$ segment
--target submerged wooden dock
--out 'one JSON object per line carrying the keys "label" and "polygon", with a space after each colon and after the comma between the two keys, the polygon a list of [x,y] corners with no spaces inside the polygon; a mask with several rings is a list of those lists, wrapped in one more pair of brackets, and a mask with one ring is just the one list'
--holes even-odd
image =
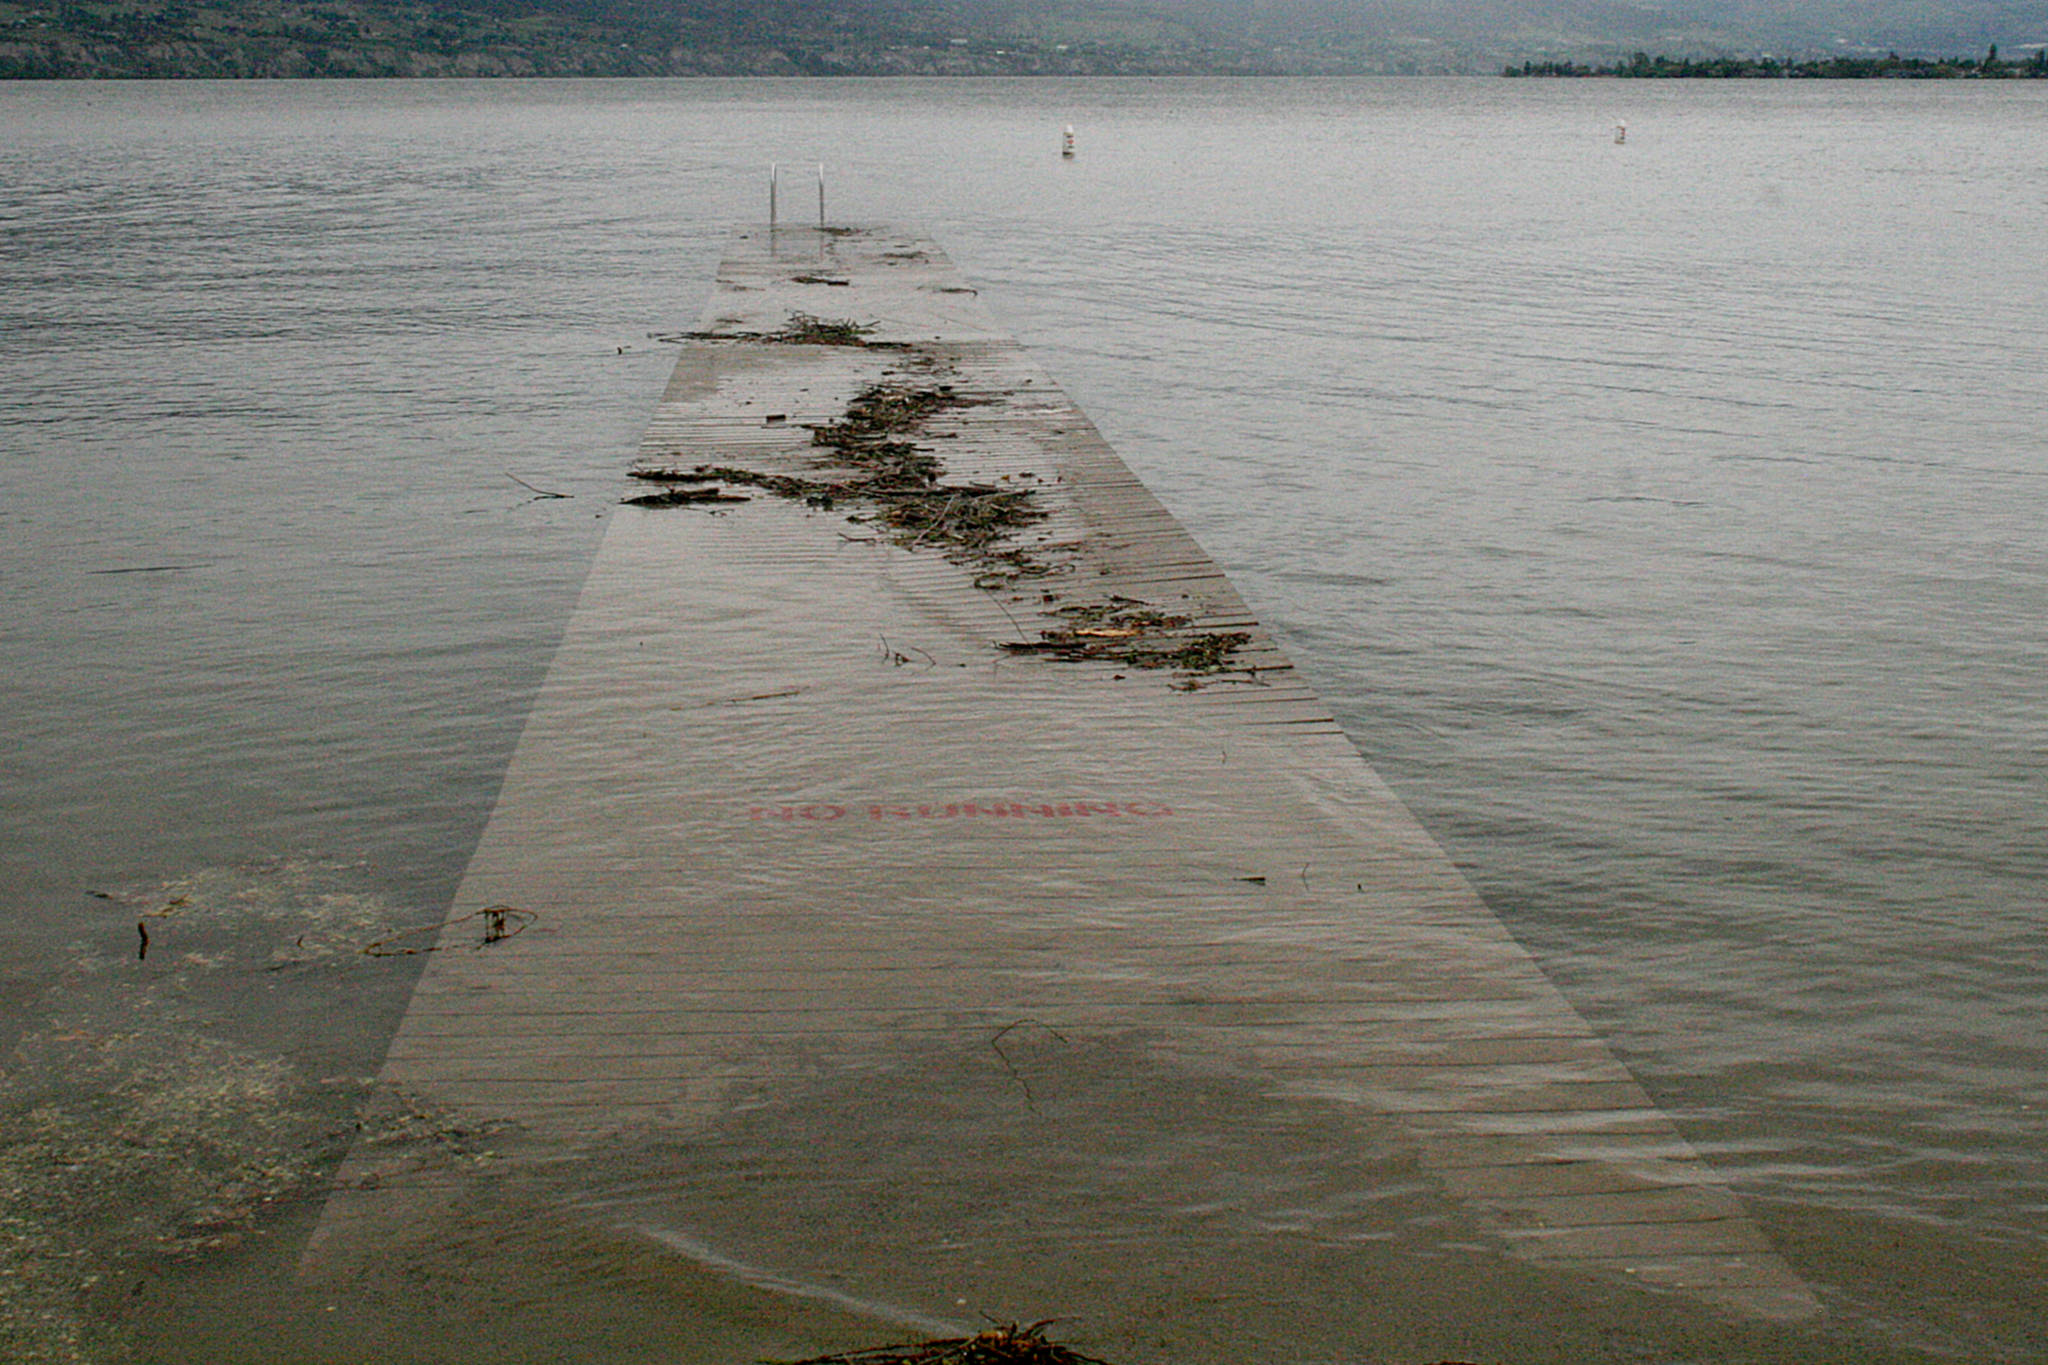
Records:
{"label": "submerged wooden dock", "polygon": [[[1815,1302],[1729,1193],[1370,769],[1224,578],[925,239],[873,228],[740,234],[646,436],[633,493],[672,493],[675,505],[619,508],[382,1077],[422,1107],[492,1132],[493,1168],[540,1172],[583,1217],[794,1294],[932,1329],[986,1312],[1073,1314],[1104,1348],[1153,1340],[1171,1317],[1220,1360],[1326,1358],[1349,1348],[1344,1321],[1394,1259],[1412,1252],[1492,1267],[1537,1295],[1550,1285],[1615,1285],[1772,1320],[1810,1316]],[[461,1200],[478,1166],[361,1152],[309,1255],[319,1264]]]}

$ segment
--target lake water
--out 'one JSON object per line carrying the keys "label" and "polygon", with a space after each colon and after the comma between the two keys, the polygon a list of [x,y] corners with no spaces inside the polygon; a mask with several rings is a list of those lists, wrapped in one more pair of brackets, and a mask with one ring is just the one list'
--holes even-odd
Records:
{"label": "lake water", "polygon": [[[923,224],[1243,589],[1365,752],[1761,1220],[1829,1308],[1829,1324],[1760,1358],[2048,1359],[2048,1048],[2040,1018],[2048,993],[2048,648],[2048,84],[1468,81],[210,83],[0,86],[0,721],[9,737],[0,815],[0,1126],[0,1344],[22,1360],[344,1360],[289,1274],[417,963],[354,951],[444,912],[674,353],[649,338],[693,323],[728,231],[765,215],[766,164],[826,162],[833,219]],[[663,1360],[649,1337],[577,1320],[615,1291],[600,1263],[535,1294],[565,1304],[556,1339],[456,1333],[430,1290],[380,1306],[385,1359]],[[1618,1321],[1497,1338],[1507,1360],[1736,1358]]]}

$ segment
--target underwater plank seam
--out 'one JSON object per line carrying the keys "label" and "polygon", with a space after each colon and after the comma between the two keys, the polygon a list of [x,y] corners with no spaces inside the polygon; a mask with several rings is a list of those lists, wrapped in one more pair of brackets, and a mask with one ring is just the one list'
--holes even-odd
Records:
{"label": "underwater plank seam", "polygon": [[[1005,1188],[1036,1200],[1034,1232],[1000,1251],[1022,1268],[1093,1247],[1113,1282],[1130,1246],[1180,1239],[1186,1209],[1227,1220],[1235,1253],[1284,1260],[1381,1236],[1369,1190],[1329,1190],[1328,1163],[1287,1133],[1339,1131],[1411,1165],[1512,1262],[1567,1275],[1614,1279],[1766,1319],[1810,1316],[1816,1303],[1744,1211],[1365,763],[1214,565],[985,310],[930,240],[881,228],[740,234],[642,443],[640,491],[667,489],[678,505],[618,509],[452,910],[449,942],[428,961],[381,1078],[421,1106],[492,1130],[498,1164],[584,1172],[570,1199],[595,1218],[720,1244],[722,1254],[943,1315],[973,1276],[957,1248],[989,1241],[987,1215],[918,1245],[871,1195],[914,1181],[948,1183],[919,1206],[958,1212]],[[352,1159],[307,1259],[333,1264],[479,1177],[462,1166],[364,1151]],[[837,1106],[830,1142],[793,1170],[772,1118]],[[1225,1171],[1188,1154],[1237,1140],[1203,1123],[1258,1127],[1262,1169]],[[485,906],[514,906],[522,932],[485,946],[456,941]],[[1140,1171],[1154,1210],[1138,1219],[1107,1205],[1108,1171]],[[730,1196],[744,1167],[749,1198],[810,1208],[800,1233]],[[845,1191],[841,1232],[819,1230],[815,1188]],[[1000,1137],[1050,1125],[1060,1133],[1056,1158]],[[1126,1308],[1105,1288],[1089,1313]]]}

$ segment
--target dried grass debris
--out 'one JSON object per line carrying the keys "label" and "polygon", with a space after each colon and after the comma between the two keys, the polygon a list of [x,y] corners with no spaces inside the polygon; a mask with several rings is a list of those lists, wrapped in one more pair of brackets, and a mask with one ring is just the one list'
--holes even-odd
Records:
{"label": "dried grass debris", "polygon": [[708,330],[692,330],[674,333],[651,333],[650,338],[661,343],[678,344],[691,341],[749,342],[789,345],[841,346],[893,350],[907,349],[906,343],[872,341],[867,338],[876,328],[853,319],[832,319],[794,311],[782,327],[772,332]]}
{"label": "dried grass debris", "polygon": [[1000,646],[1009,653],[1035,654],[1065,662],[1107,662],[1145,669],[1168,669],[1185,674],[1210,674],[1232,669],[1237,650],[1251,641],[1248,632],[1190,631],[1191,617],[1160,611],[1135,599],[1114,597],[1102,602],[1070,605],[1056,611],[1070,623],[1040,632],[1037,640],[1003,641]]}
{"label": "dried grass debris", "polygon": [[763,339],[788,344],[856,346],[866,344],[864,338],[875,329],[850,319],[827,319],[801,312],[794,312],[781,330],[768,335]]}
{"label": "dried grass debris", "polygon": [[872,385],[854,397],[840,420],[812,427],[814,444],[852,448],[891,435],[915,430],[940,411],[967,406],[979,401],[960,396],[952,385],[917,386],[885,383]]}

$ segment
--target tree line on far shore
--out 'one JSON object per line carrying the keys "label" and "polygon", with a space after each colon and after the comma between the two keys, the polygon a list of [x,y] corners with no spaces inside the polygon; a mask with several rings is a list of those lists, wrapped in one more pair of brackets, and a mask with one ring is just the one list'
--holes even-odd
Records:
{"label": "tree line on far shore", "polygon": [[1726,57],[1692,58],[1636,53],[1627,61],[1604,66],[1563,61],[1526,62],[1504,68],[1503,75],[1513,77],[1705,78],[1910,79],[1981,79],[2048,78],[2048,45],[2036,50],[2030,58],[2020,61],[2002,61],[1994,44],[1985,57],[1906,58],[1893,51],[1882,57],[1840,56],[1800,60],[1759,57]]}

